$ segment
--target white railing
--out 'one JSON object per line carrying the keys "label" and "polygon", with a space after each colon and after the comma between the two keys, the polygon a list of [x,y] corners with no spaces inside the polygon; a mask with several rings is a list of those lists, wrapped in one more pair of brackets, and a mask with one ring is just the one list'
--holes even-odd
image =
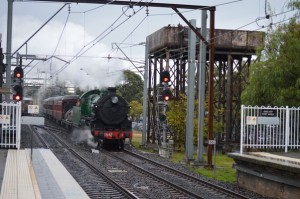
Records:
{"label": "white railing", "polygon": [[20,143],[21,135],[20,137],[21,131],[21,102],[15,103],[10,103],[2,102],[4,103],[0,103],[0,133],[0,147],[3,148],[15,148],[19,149],[20,147]]}
{"label": "white railing", "polygon": [[286,152],[290,149],[300,149],[300,107],[297,108],[293,107],[292,108],[286,107],[258,107],[246,106],[242,105],[241,110],[241,128],[240,153],[243,153],[243,148],[283,148]]}

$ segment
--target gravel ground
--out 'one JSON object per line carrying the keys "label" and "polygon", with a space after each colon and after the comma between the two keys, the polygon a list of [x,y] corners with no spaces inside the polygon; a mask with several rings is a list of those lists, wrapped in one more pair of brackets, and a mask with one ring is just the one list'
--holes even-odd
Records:
{"label": "gravel ground", "polygon": [[[238,192],[251,198],[266,198],[259,195],[255,193],[239,188],[236,184],[220,182],[213,179],[210,179],[203,176],[190,171],[186,166],[180,164],[176,164],[172,163],[169,159],[161,157],[157,154],[144,152],[136,149],[132,147],[128,146],[126,148],[135,152],[142,155],[152,159],[158,162],[162,162],[164,164],[183,172],[201,179],[203,179],[220,186],[225,187]],[[52,149],[58,158],[65,166],[74,177],[76,179],[84,179],[78,183],[83,186],[91,186],[90,184],[88,185],[84,184],[84,182],[88,182],[95,181],[91,184],[97,184],[95,175],[87,174],[83,172],[82,168],[78,167],[74,167],[75,163],[71,160],[66,157],[64,150],[57,147],[58,148]],[[102,155],[91,153],[91,147],[83,143],[76,143],[78,149],[82,151],[88,159],[94,159],[96,165],[106,165],[106,171],[110,165],[114,165],[116,163],[109,163],[110,159]],[[39,148],[42,146],[32,134],[30,129],[27,125],[23,125],[22,128],[21,144],[21,148]],[[159,196],[161,196],[160,193],[155,194],[155,191],[160,191],[156,188],[154,192],[153,188],[147,195],[151,198],[156,198]],[[134,175],[129,176],[128,174],[123,178],[131,179],[128,181],[137,182]],[[72,137],[67,134],[63,134],[64,137],[69,140],[73,143]],[[140,179],[138,184],[148,184],[148,182],[144,182]],[[169,198],[167,195],[164,197]]]}
{"label": "gravel ground", "polygon": [[151,159],[173,168],[176,170],[177,170],[195,177],[223,187],[230,189],[241,194],[249,197],[250,198],[265,199],[269,197],[264,197],[260,195],[244,189],[237,186],[237,184],[233,183],[227,183],[218,181],[204,176],[191,171],[186,165],[179,164],[175,164],[168,159],[169,158],[164,158],[154,153],[150,153],[138,150],[133,147],[128,147],[127,149],[131,150],[134,152]]}

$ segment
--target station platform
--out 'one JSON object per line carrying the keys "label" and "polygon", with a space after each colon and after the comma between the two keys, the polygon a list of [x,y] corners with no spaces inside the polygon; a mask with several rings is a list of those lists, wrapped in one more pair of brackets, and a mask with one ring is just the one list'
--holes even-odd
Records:
{"label": "station platform", "polygon": [[239,186],[255,192],[267,197],[278,198],[285,198],[289,199],[294,198],[300,198],[300,152],[274,152],[270,153],[266,152],[247,152],[242,154],[238,153],[231,153],[227,155],[235,160],[235,167],[237,171],[237,183]]}
{"label": "station platform", "polygon": [[30,149],[23,149],[19,150],[15,149],[0,149],[0,178],[1,188],[0,199],[74,199],[85,199],[89,198],[87,195],[76,181],[49,149],[33,149],[32,154]]}

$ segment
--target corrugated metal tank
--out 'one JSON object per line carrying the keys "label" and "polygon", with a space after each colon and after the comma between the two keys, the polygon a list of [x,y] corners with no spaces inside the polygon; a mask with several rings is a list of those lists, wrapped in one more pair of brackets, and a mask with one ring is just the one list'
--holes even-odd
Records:
{"label": "corrugated metal tank", "polygon": [[[243,50],[255,51],[256,47],[263,44],[264,40],[265,34],[264,32],[256,31],[236,30],[222,29],[215,29],[215,50],[222,49],[237,51]],[[155,32],[148,36],[147,37],[147,42],[149,43],[150,53],[154,53],[154,52],[162,50],[166,48],[171,48],[187,47],[188,43],[188,27],[163,27]],[[209,41],[209,28],[207,31],[207,41]],[[200,31],[200,29],[197,30]]]}

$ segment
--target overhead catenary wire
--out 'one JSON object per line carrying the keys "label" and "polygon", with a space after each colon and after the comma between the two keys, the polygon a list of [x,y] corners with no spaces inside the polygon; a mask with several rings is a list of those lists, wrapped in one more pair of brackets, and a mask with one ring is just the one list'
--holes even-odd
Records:
{"label": "overhead catenary wire", "polygon": [[[70,60],[68,64],[64,64],[61,68],[57,70],[54,74],[55,75],[59,74],[62,71],[69,65],[80,57],[99,42],[99,39],[97,42],[96,40],[111,28],[111,31],[105,34],[101,39],[106,37],[109,34],[118,27],[124,23],[125,22],[123,22],[114,28],[112,28],[115,23],[121,18],[123,14],[122,14],[114,21],[112,25],[111,25],[105,30],[100,34],[93,40],[91,41],[77,52]],[[127,18],[126,21],[128,20]]]}
{"label": "overhead catenary wire", "polygon": [[[177,56],[178,60],[180,58],[182,53],[180,52],[185,51],[186,51],[188,47],[180,47],[182,48],[178,48],[172,49],[172,56],[175,60]],[[287,19],[282,20],[274,23],[271,23],[269,26],[273,26],[278,24],[283,23],[287,21],[289,21],[295,18],[295,19],[300,17],[300,15],[296,15],[296,16],[291,17]],[[166,51],[165,53],[163,53],[153,57],[153,59],[157,58],[161,58],[159,57],[166,55]],[[251,31],[256,31],[269,27],[267,26],[268,27],[259,27]],[[235,31],[238,29],[235,29],[231,31]],[[223,36],[221,35],[222,36],[217,36],[219,37]],[[198,41],[197,46],[199,43]],[[216,36],[215,38],[217,38]],[[179,53],[176,53],[177,52]]]}
{"label": "overhead catenary wire", "polygon": [[[129,36],[133,34],[133,31],[134,33],[137,29],[145,20],[149,15],[149,10],[147,6],[146,7],[146,16],[137,24],[135,28],[133,28],[133,30],[120,42],[122,43],[114,43],[117,44],[119,49],[123,49],[119,46],[125,43],[124,42],[129,38]],[[113,48],[113,44],[112,46],[112,51],[108,54],[114,53],[112,52],[116,49]],[[140,44],[135,44],[138,45],[142,45]],[[133,47],[132,45],[130,48]],[[154,0],[150,1],[152,2]]]}
{"label": "overhead catenary wire", "polygon": [[[256,22],[257,20],[256,18],[256,20],[240,27],[236,29],[235,29],[231,31],[236,31],[237,30],[245,27],[251,24]],[[271,16],[277,16],[281,14],[288,13],[286,12],[290,12],[293,10],[288,10],[290,11],[286,11],[281,13],[274,14]],[[265,27],[261,27],[257,29],[254,30],[259,30],[264,28]],[[279,22],[277,23],[273,23],[273,25],[277,25],[276,24],[281,23]],[[292,18],[285,20],[284,21],[290,20]],[[182,48],[181,50],[185,50],[185,48]],[[219,36],[217,37],[219,37],[223,36],[221,35]],[[178,55],[180,54],[179,52]],[[216,36],[215,38],[217,38]],[[181,49],[177,49],[179,50]]]}
{"label": "overhead catenary wire", "polygon": [[[61,40],[63,34],[67,25],[68,19],[69,21],[70,11],[70,3],[69,6],[69,11],[65,22],[61,33],[56,46],[55,49],[50,57],[53,57],[56,52],[57,49]],[[31,69],[24,75],[26,75],[31,71],[38,65],[36,63],[35,65],[31,67]],[[52,58],[51,60],[51,65],[52,63]],[[46,63],[48,61],[47,59]]]}
{"label": "overhead catenary wire", "polygon": [[[85,11],[71,12],[69,13],[76,14],[84,14],[84,30],[85,28],[85,21],[86,13],[93,11],[106,6],[114,2],[116,0],[111,0],[113,1],[108,2],[105,4],[98,6],[94,8],[89,9]],[[84,32],[84,44],[85,42],[85,30]]]}
{"label": "overhead catenary wire", "polygon": [[[69,63],[64,64],[61,68],[56,71],[53,76],[56,75],[57,75],[73,62],[83,55],[84,54],[90,49],[98,43],[113,31],[115,30],[122,25],[132,17],[130,17],[126,18],[123,22],[120,23],[115,27],[112,26],[125,14],[123,12],[119,18],[118,16],[118,19],[104,31],[88,44],[89,46],[90,47],[85,46],[81,49],[79,51],[69,62]],[[103,35],[106,31],[110,29],[111,28],[110,32],[109,32],[104,35]],[[145,7],[141,7],[135,14],[137,13]],[[52,78],[51,76],[50,78]]]}
{"label": "overhead catenary wire", "polygon": [[[243,1],[244,0],[236,0],[228,2],[218,4],[213,6],[206,6],[202,8],[197,9],[187,10],[179,12],[180,13],[182,14],[185,13],[198,11],[208,9],[212,7],[217,7],[221,6],[235,3]],[[171,12],[173,13],[157,14],[153,14],[148,16],[157,16],[170,15],[174,15],[178,13],[175,12]]]}
{"label": "overhead catenary wire", "polygon": [[54,55],[55,54],[60,42],[66,27],[69,20],[70,12],[70,4],[69,6],[69,11],[66,19],[61,33],[56,45],[55,49],[52,54],[53,57]]}
{"label": "overhead catenary wire", "polygon": [[11,56],[15,56],[13,55],[16,54],[26,43],[27,45],[27,42],[33,38],[45,25],[49,23],[49,21],[51,21],[64,7],[70,3],[65,3],[60,9],[45,22],[38,30],[23,43],[14,53],[13,52]]}
{"label": "overhead catenary wire", "polygon": [[[125,38],[120,42],[122,43],[114,43],[114,45],[118,46],[117,47],[117,50],[120,50],[124,56],[132,63],[134,67],[136,67],[133,62],[131,62],[131,59],[126,55],[124,51],[122,51],[122,48],[118,45],[121,45],[128,39],[130,35],[132,35],[135,30],[136,32],[136,30],[145,20],[148,16],[147,14],[138,24]],[[113,45],[112,46],[112,47],[114,51]],[[111,51],[112,52],[108,54],[110,54],[113,52]],[[141,73],[139,70],[138,71]]]}
{"label": "overhead catenary wire", "polygon": [[108,5],[114,2],[116,0],[112,0],[106,3],[107,4],[100,5],[94,8],[89,9],[84,11],[76,12],[70,12],[73,13],[84,13],[84,14],[95,10],[106,6],[107,5]]}
{"label": "overhead catenary wire", "polygon": [[[263,17],[262,17],[259,19],[258,18],[255,20],[251,22],[249,22],[249,23],[239,27],[239,28],[232,30],[232,32],[233,32],[240,29],[252,24],[256,22],[256,24],[258,20],[263,20],[261,19],[267,18],[276,16],[290,12],[294,11],[293,10],[290,10],[283,12],[267,16]],[[179,49],[175,50],[177,49],[172,49],[175,51],[179,51],[186,50],[187,47]],[[221,34],[220,36],[214,37],[214,39],[221,37],[223,36]],[[181,53],[178,53],[178,57],[179,55]],[[161,54],[160,55],[161,57]],[[174,54],[173,55],[174,57]],[[176,54],[175,55],[176,57]]]}
{"label": "overhead catenary wire", "polygon": [[[94,40],[98,39],[95,43],[86,50],[81,54],[79,55],[82,55],[83,54],[97,43],[98,43],[103,39],[109,34],[111,33],[109,32],[99,39],[98,38],[100,37],[98,37],[92,41],[96,41]],[[128,18],[121,23],[116,26],[116,27],[111,29],[111,32],[120,26],[131,18],[133,16],[128,16]],[[134,13],[134,15],[141,11],[144,7],[141,7],[138,11]],[[142,22],[143,22],[146,17],[139,23],[138,27]],[[125,15],[126,10],[125,13],[123,9],[123,14],[120,16]],[[109,29],[111,27],[113,27],[114,23],[108,28]],[[129,5],[127,9],[129,9],[132,7],[130,6]],[[151,2],[154,0],[149,1]],[[140,2],[142,2],[141,0]],[[133,4],[132,6],[134,6]]]}
{"label": "overhead catenary wire", "polygon": [[[74,59],[76,60],[77,59],[80,57],[84,56],[83,55],[88,49],[85,51],[84,52],[84,48],[83,51],[80,51],[84,53],[81,53],[77,54],[72,58]],[[98,39],[100,40],[94,41],[97,43],[103,39],[103,38]],[[92,45],[92,46],[90,46],[90,48],[94,46],[96,44],[93,43],[93,46],[91,43],[90,45]],[[239,1],[235,1],[233,2],[237,2]],[[72,63],[73,61],[71,58]],[[106,36],[105,34],[104,38]],[[88,46],[87,44],[86,46]]]}
{"label": "overhead catenary wire", "polygon": [[[255,20],[244,25],[237,28],[231,31],[233,32],[235,31],[243,28],[254,23],[257,23],[257,21],[269,18],[269,17],[273,17],[284,14],[295,11],[293,10],[289,10],[287,11],[283,11],[279,13],[273,14],[263,17],[258,18]],[[224,3],[216,5],[216,6],[227,5],[225,4],[235,3],[239,1],[232,1],[230,2]],[[213,38],[216,39],[220,37],[222,37],[222,35],[220,35],[216,37]],[[184,11],[187,12],[191,12],[189,11]],[[148,16],[152,16],[154,15],[150,15]],[[181,49],[181,50],[185,50],[183,49],[185,48]],[[262,28],[264,28],[263,26]],[[178,50],[180,50],[179,48]]]}
{"label": "overhead catenary wire", "polygon": [[[111,55],[107,56],[96,56],[88,55],[85,55],[81,56],[82,58],[95,59],[116,59],[125,60],[127,61],[128,59],[124,57],[110,56]],[[145,63],[142,61],[140,61],[144,59],[142,58],[133,58],[131,59],[133,62],[140,63]],[[74,56],[70,55],[60,55],[61,58],[71,58]],[[43,54],[36,54],[36,56],[44,57],[48,57],[51,55]],[[54,57],[56,57],[55,54]]]}

